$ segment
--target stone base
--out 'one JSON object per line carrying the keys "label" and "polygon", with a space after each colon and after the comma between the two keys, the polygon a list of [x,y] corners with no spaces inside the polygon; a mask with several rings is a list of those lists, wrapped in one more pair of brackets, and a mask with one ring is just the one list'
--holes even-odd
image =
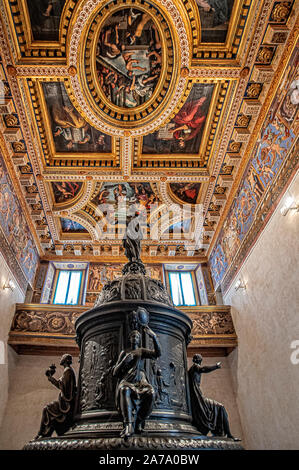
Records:
{"label": "stone base", "polygon": [[227,438],[221,438],[200,436],[188,437],[170,437],[136,436],[134,435],[126,440],[118,437],[112,438],[71,438],[61,437],[47,438],[31,441],[25,445],[24,450],[116,450],[198,450],[242,450],[240,443]]}

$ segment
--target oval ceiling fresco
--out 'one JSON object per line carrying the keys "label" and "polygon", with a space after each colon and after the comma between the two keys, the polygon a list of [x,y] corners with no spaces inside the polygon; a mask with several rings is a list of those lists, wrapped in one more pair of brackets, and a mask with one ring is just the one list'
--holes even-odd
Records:
{"label": "oval ceiling fresco", "polygon": [[114,105],[126,108],[134,108],[141,105],[149,100],[155,90],[161,74],[162,60],[162,49],[160,35],[152,17],[148,13],[136,8],[124,8],[108,17],[101,28],[96,51],[96,68],[101,89],[106,98]]}
{"label": "oval ceiling fresco", "polygon": [[180,62],[177,43],[173,40],[174,32],[163,13],[151,2],[137,0],[133,2],[128,2],[118,5],[113,2],[107,4],[99,10],[86,33],[81,52],[84,56],[84,66],[81,70],[81,76],[85,89],[89,96],[88,100],[95,112],[110,123],[121,122],[123,127],[127,124],[131,128],[152,120],[158,113],[158,107],[171,97],[176,88],[178,75],[174,70],[174,63],[178,66]]}

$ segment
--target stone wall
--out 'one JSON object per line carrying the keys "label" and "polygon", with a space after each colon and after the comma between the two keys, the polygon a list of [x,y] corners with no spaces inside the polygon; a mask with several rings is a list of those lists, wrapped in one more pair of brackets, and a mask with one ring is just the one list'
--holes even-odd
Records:
{"label": "stone wall", "polygon": [[228,358],[231,367],[234,386],[246,444],[248,449],[299,449],[299,409],[298,402],[299,380],[299,366],[291,363],[291,343],[299,338],[299,324],[298,317],[299,291],[298,287],[299,271],[298,255],[299,251],[299,214],[291,210],[285,217],[281,215],[280,209],[288,196],[293,196],[297,204],[299,200],[299,179],[298,174],[281,200],[275,212],[242,267],[235,280],[240,279],[246,283],[246,290],[235,290],[235,281],[224,297],[224,303],[232,306],[232,315],[239,346]]}

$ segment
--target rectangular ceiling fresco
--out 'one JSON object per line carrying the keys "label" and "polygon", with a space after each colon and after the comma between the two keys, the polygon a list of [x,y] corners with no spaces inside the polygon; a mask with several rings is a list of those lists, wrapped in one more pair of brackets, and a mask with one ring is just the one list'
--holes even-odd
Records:
{"label": "rectangular ceiling fresco", "polygon": [[215,286],[219,285],[223,280],[225,276],[253,223],[256,211],[262,200],[286,161],[290,150],[293,146],[298,135],[298,122],[296,118],[299,106],[299,94],[298,71],[299,47],[296,47],[291,57],[286,70],[285,78],[276,93],[261,131],[261,139],[256,145],[253,158],[249,162],[238,191],[210,257],[211,270]]}
{"label": "rectangular ceiling fresco", "polygon": [[190,93],[186,101],[180,110],[176,115],[169,123],[162,127],[157,132],[147,135],[143,138],[143,144],[142,153],[145,154],[198,154],[203,132],[209,109],[215,84],[194,84]]}
{"label": "rectangular ceiling fresco", "polygon": [[201,42],[208,43],[224,43],[226,40],[227,33],[232,11],[235,1],[233,0],[196,0],[197,5],[198,7],[201,25]]}
{"label": "rectangular ceiling fresco", "polygon": [[112,149],[111,144],[111,137],[102,133],[91,126],[80,115],[71,103],[66,91],[64,84],[61,82],[42,83],[45,98],[56,152],[66,153],[111,153]]}
{"label": "rectangular ceiling fresco", "polygon": [[27,0],[27,4],[29,13],[32,31],[34,40],[58,41],[59,37],[59,30],[60,20],[65,2],[67,0]]}

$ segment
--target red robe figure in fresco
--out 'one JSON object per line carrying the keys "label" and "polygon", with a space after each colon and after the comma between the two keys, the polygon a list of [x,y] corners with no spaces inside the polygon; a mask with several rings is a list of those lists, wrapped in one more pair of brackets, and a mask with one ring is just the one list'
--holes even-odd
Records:
{"label": "red robe figure in fresco", "polygon": [[185,141],[193,139],[197,135],[201,129],[203,125],[205,120],[205,116],[202,111],[201,107],[206,100],[206,97],[202,97],[195,101],[191,101],[184,104],[180,111],[178,113],[173,119],[175,126],[172,130],[174,138],[180,141],[181,147],[185,147]]}

